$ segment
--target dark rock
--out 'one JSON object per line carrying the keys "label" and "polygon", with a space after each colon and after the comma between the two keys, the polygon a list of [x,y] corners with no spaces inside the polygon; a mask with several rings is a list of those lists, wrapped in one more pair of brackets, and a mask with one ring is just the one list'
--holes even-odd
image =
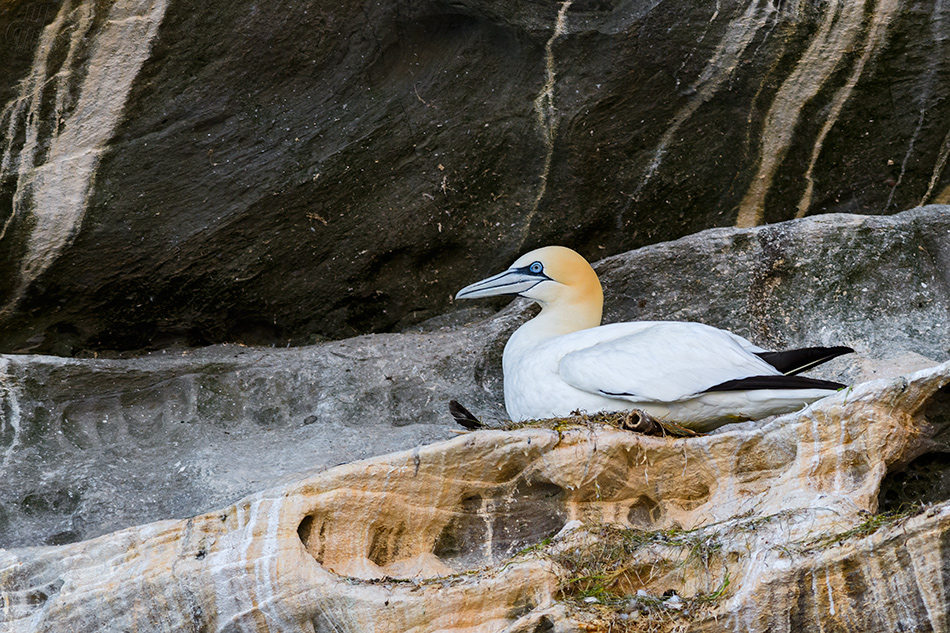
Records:
{"label": "dark rock", "polygon": [[[593,260],[715,226],[748,225],[828,212],[886,213],[947,199],[950,180],[948,10],[939,4],[810,2],[798,3],[574,0],[559,3],[409,0],[391,2],[183,3],[164,0],[112,5],[79,0],[57,3],[14,0],[1,12],[0,142],[0,350],[72,355],[93,351],[163,349],[228,342],[282,346],[405,328],[451,310],[454,291],[530,247],[554,242],[571,245]],[[759,270],[764,289],[778,272]]]}

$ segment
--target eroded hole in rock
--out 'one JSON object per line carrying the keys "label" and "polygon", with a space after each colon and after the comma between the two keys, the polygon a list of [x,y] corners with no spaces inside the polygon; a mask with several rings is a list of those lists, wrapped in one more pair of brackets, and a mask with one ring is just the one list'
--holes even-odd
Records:
{"label": "eroded hole in rock", "polygon": [[879,511],[899,511],[913,505],[939,502],[950,499],[950,452],[931,452],[916,458],[899,471],[888,473],[882,480],[878,499]]}
{"label": "eroded hole in rock", "polygon": [[916,504],[934,503],[950,499],[950,385],[946,385],[933,394],[922,408],[921,412],[926,421],[927,435],[925,439],[926,452],[906,464],[893,468],[885,476],[882,480],[878,497],[879,511],[897,511]]}
{"label": "eroded hole in rock", "polygon": [[641,495],[633,502],[628,511],[627,520],[631,526],[645,529],[651,527],[661,520],[663,514],[662,507],[653,499],[645,495]]}
{"label": "eroded hole in rock", "polygon": [[324,611],[321,611],[311,618],[311,624],[315,633],[337,633],[341,631],[347,630],[346,622],[340,622],[338,618]]}
{"label": "eroded hole in rock", "polygon": [[506,556],[521,548],[541,540],[558,532],[566,522],[566,510],[564,506],[565,490],[558,485],[548,482],[534,482],[521,480],[510,498],[504,497],[499,500],[493,532],[493,553],[497,556]]}
{"label": "eroded hole in rock", "polygon": [[937,444],[942,444],[946,452],[950,452],[950,385],[946,385],[937,391],[924,406],[923,413],[928,423],[932,426],[933,439]]}
{"label": "eroded hole in rock", "polygon": [[546,616],[542,616],[538,621],[537,624],[532,633],[549,633],[554,630],[555,626],[553,621]]}
{"label": "eroded hole in rock", "polygon": [[44,540],[45,544],[55,546],[78,542],[78,541],[82,540],[82,534],[74,530],[63,530],[65,531],[58,532],[49,536]]}
{"label": "eroded hole in rock", "polygon": [[505,558],[558,532],[565,525],[567,514],[564,489],[556,484],[520,478],[515,485],[497,489],[488,496],[475,495],[464,498],[458,506],[452,519],[443,529],[434,546],[433,553],[447,564],[458,570],[475,567]]}
{"label": "eroded hole in rock", "polygon": [[[40,605],[45,603],[51,598],[56,596],[60,592],[64,582],[60,577],[41,586],[29,588],[24,587],[17,592],[21,595],[20,599],[27,604],[32,605]],[[9,577],[4,579],[9,581]]]}
{"label": "eroded hole in rock", "polygon": [[303,518],[297,529],[298,535],[305,548],[314,558],[318,563],[322,565],[324,561],[325,545],[325,534],[326,524],[322,521],[318,520],[312,515],[308,515]]}
{"label": "eroded hole in rock", "polygon": [[305,516],[302,520],[297,529],[298,535],[305,547],[307,546],[307,543],[314,520],[312,516]]}
{"label": "eroded hole in rock", "polygon": [[505,616],[507,620],[512,621],[516,620],[526,615],[536,608],[536,605],[534,601],[527,597],[523,597],[517,600],[509,609]]}
{"label": "eroded hole in rock", "polygon": [[404,556],[400,556],[400,549],[406,535],[406,529],[405,525],[400,525],[396,526],[386,526],[378,527],[372,531],[372,537],[369,549],[368,558],[374,563],[382,567],[395,560]]}
{"label": "eroded hole in rock", "polygon": [[[708,481],[704,481],[698,474],[695,476],[688,476],[683,480],[682,484],[668,494],[667,498],[670,502],[675,503],[685,510],[691,511],[699,507],[707,502],[712,494],[713,489]],[[713,486],[716,482],[712,482]]]}
{"label": "eroded hole in rock", "polygon": [[756,473],[783,468],[795,460],[797,452],[797,446],[791,442],[777,442],[773,440],[767,441],[760,437],[756,437],[742,445],[736,457],[736,474]]}
{"label": "eroded hole in rock", "polygon": [[25,495],[20,503],[20,510],[28,516],[68,515],[76,511],[82,500],[82,495],[79,490],[68,488],[63,488],[57,490],[36,492]]}

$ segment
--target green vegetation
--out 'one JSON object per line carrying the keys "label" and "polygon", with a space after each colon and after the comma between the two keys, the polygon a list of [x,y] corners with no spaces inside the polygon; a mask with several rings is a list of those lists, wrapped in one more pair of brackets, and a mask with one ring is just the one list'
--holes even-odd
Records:
{"label": "green vegetation", "polygon": [[[524,550],[519,554],[547,557],[564,571],[557,598],[570,607],[575,617],[588,623],[593,630],[638,633],[667,633],[684,630],[692,623],[707,617],[736,589],[731,582],[729,562],[735,564],[738,559],[723,548],[723,544],[743,534],[750,535],[770,522],[792,519],[799,512],[791,511],[768,516],[753,516],[751,512],[739,517],[689,530],[675,529],[648,531],[606,525],[582,527],[559,548],[557,539],[550,539]],[[803,555],[823,548],[834,547],[853,539],[866,537],[885,527],[892,527],[920,512],[923,508],[916,506],[866,517],[862,523],[842,532],[773,547],[788,556]],[[690,586],[694,592],[685,596]]]}
{"label": "green vegetation", "polygon": [[867,514],[866,520],[858,525],[842,532],[823,536],[808,540],[799,544],[798,550],[802,553],[839,545],[851,539],[868,537],[882,528],[895,525],[919,513],[923,510],[922,506],[914,504],[903,507],[898,510],[885,512],[875,515]]}

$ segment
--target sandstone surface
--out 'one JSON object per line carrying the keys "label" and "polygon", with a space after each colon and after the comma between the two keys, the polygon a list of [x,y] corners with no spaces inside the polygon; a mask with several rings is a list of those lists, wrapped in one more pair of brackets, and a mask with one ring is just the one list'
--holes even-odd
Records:
{"label": "sandstone surface", "polygon": [[[592,602],[572,598],[569,562],[599,547],[597,527],[609,524],[643,535],[647,546],[622,559],[610,588],[645,606],[634,621],[646,630],[732,631],[947,630],[948,590],[945,578],[950,507],[946,497],[913,499],[930,505],[899,522],[871,527],[867,518],[879,510],[880,487],[923,457],[950,451],[950,362],[912,374],[865,383],[823,400],[798,413],[697,438],[679,439],[648,437],[605,427],[584,426],[477,432],[440,443],[349,464],[257,493],[213,512],[186,520],[157,522],[78,543],[0,552],[0,621],[10,633],[65,631],[377,631],[549,631],[608,630],[631,622],[629,611],[611,612],[605,594]],[[704,608],[690,610],[697,598]]]}

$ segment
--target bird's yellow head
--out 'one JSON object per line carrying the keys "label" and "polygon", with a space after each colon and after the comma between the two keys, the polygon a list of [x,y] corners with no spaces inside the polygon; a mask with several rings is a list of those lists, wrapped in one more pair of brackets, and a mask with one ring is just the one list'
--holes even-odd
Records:
{"label": "bird's yellow head", "polygon": [[456,298],[474,298],[510,294],[526,297],[538,302],[542,307],[542,315],[546,312],[564,322],[569,330],[578,330],[598,326],[602,317],[603,295],[601,284],[595,272],[583,257],[571,249],[560,246],[547,246],[522,255],[504,272],[466,287],[459,291]]}

